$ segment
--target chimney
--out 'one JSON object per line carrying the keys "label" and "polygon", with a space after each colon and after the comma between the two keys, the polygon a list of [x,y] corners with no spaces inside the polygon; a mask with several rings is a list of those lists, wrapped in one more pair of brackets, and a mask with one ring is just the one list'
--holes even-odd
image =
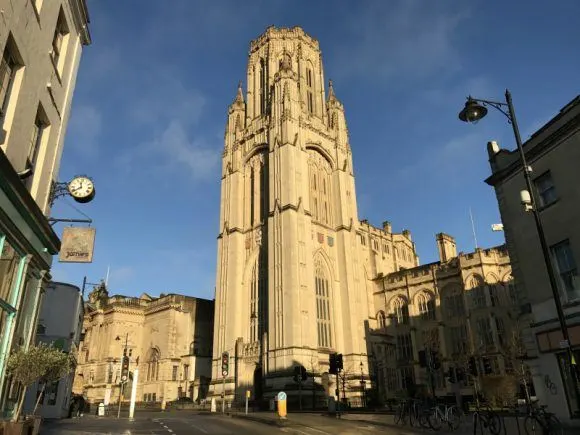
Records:
{"label": "chimney", "polygon": [[438,233],[436,236],[436,240],[439,254],[439,258],[442,263],[450,261],[453,258],[457,257],[457,252],[455,239],[451,236],[444,233]]}
{"label": "chimney", "polygon": [[390,222],[388,221],[384,221],[383,224],[383,230],[387,233],[392,233],[392,226]]}

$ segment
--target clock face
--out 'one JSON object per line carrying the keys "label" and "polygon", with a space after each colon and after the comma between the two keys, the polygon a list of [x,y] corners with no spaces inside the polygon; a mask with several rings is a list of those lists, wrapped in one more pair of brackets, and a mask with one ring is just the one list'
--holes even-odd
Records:
{"label": "clock face", "polygon": [[83,202],[88,202],[93,198],[95,191],[93,181],[86,177],[75,177],[68,185],[68,190],[71,195],[76,201]]}

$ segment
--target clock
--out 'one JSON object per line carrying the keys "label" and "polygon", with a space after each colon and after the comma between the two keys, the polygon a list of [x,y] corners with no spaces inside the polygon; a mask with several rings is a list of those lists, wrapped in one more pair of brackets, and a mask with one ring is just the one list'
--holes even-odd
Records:
{"label": "clock", "polygon": [[95,190],[93,181],[89,178],[85,176],[77,176],[72,179],[68,184],[68,191],[75,201],[81,203],[85,203],[90,202],[94,198],[95,194]]}

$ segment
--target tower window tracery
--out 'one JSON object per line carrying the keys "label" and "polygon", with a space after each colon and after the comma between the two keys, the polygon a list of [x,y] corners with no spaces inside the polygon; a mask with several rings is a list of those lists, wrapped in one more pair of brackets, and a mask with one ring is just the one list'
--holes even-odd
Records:
{"label": "tower window tracery", "polygon": [[313,72],[311,68],[307,66],[306,73],[306,89],[307,109],[309,114],[314,114],[314,87]]}
{"label": "tower window tracery", "polygon": [[249,226],[252,227],[261,223],[267,218],[268,208],[268,173],[267,154],[261,152],[251,157],[247,163],[245,172],[246,182],[246,196],[249,202],[249,205],[246,217]]}
{"label": "tower window tracery", "polygon": [[260,115],[266,114],[267,102],[267,66],[265,60],[262,58],[259,63],[259,87]]}
{"label": "tower window tracery", "polygon": [[321,261],[317,260],[315,263],[315,285],[316,303],[317,325],[317,341],[319,347],[332,348],[332,323],[331,300],[331,292],[327,275]]}
{"label": "tower window tracery", "polygon": [[330,184],[331,168],[329,162],[318,152],[314,150],[309,150],[309,168],[310,188],[310,209],[313,220],[330,226],[332,222],[332,212],[330,200],[331,194],[331,182]]}

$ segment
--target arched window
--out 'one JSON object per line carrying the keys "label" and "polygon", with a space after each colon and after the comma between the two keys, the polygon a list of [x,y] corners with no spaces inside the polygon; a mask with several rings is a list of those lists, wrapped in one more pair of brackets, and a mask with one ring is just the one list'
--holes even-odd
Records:
{"label": "arched window", "polygon": [[314,95],[314,76],[313,71],[311,67],[306,67],[306,91],[307,109],[309,114],[315,114]]}
{"label": "arched window", "polygon": [[250,329],[249,333],[250,343],[252,343],[260,340],[265,331],[266,315],[267,286],[266,284],[264,267],[261,267],[260,256],[253,267],[250,282]]}
{"label": "arched window", "polygon": [[316,302],[317,324],[317,341],[319,347],[332,348],[332,318],[330,289],[329,280],[321,261],[319,259],[315,264],[315,286]]}
{"label": "arched window", "polygon": [[151,348],[149,352],[149,356],[147,362],[147,381],[154,381],[158,380],[159,374],[159,363],[160,357],[159,350],[155,348]]}
{"label": "arched window", "polygon": [[245,172],[246,182],[246,199],[249,203],[248,211],[246,215],[250,227],[257,225],[267,219],[268,209],[268,164],[267,155],[263,152],[259,152],[250,158],[246,164]]}
{"label": "arched window", "polygon": [[331,197],[331,164],[320,153],[315,150],[308,150],[309,156],[310,201],[310,209],[313,220],[327,225],[331,225],[332,219],[332,211],[330,199]]}
{"label": "arched window", "polygon": [[393,313],[396,325],[404,325],[409,323],[409,314],[408,305],[407,301],[400,297],[393,302]]}
{"label": "arched window", "polygon": [[377,314],[378,324],[379,328],[384,329],[386,328],[386,316],[384,312],[383,311],[379,311],[378,316]]}
{"label": "arched window", "polygon": [[463,294],[463,289],[458,285],[451,285],[444,288],[441,293],[443,296],[443,303],[445,316],[448,318],[456,318],[465,316],[466,311],[465,306]]}
{"label": "arched window", "polygon": [[433,298],[429,293],[423,293],[418,296],[417,300],[419,309],[420,316],[424,320],[435,320],[435,302]]}
{"label": "arched window", "polygon": [[262,57],[259,64],[259,91],[260,111],[260,115],[266,114],[267,106],[267,66],[265,61]]}

